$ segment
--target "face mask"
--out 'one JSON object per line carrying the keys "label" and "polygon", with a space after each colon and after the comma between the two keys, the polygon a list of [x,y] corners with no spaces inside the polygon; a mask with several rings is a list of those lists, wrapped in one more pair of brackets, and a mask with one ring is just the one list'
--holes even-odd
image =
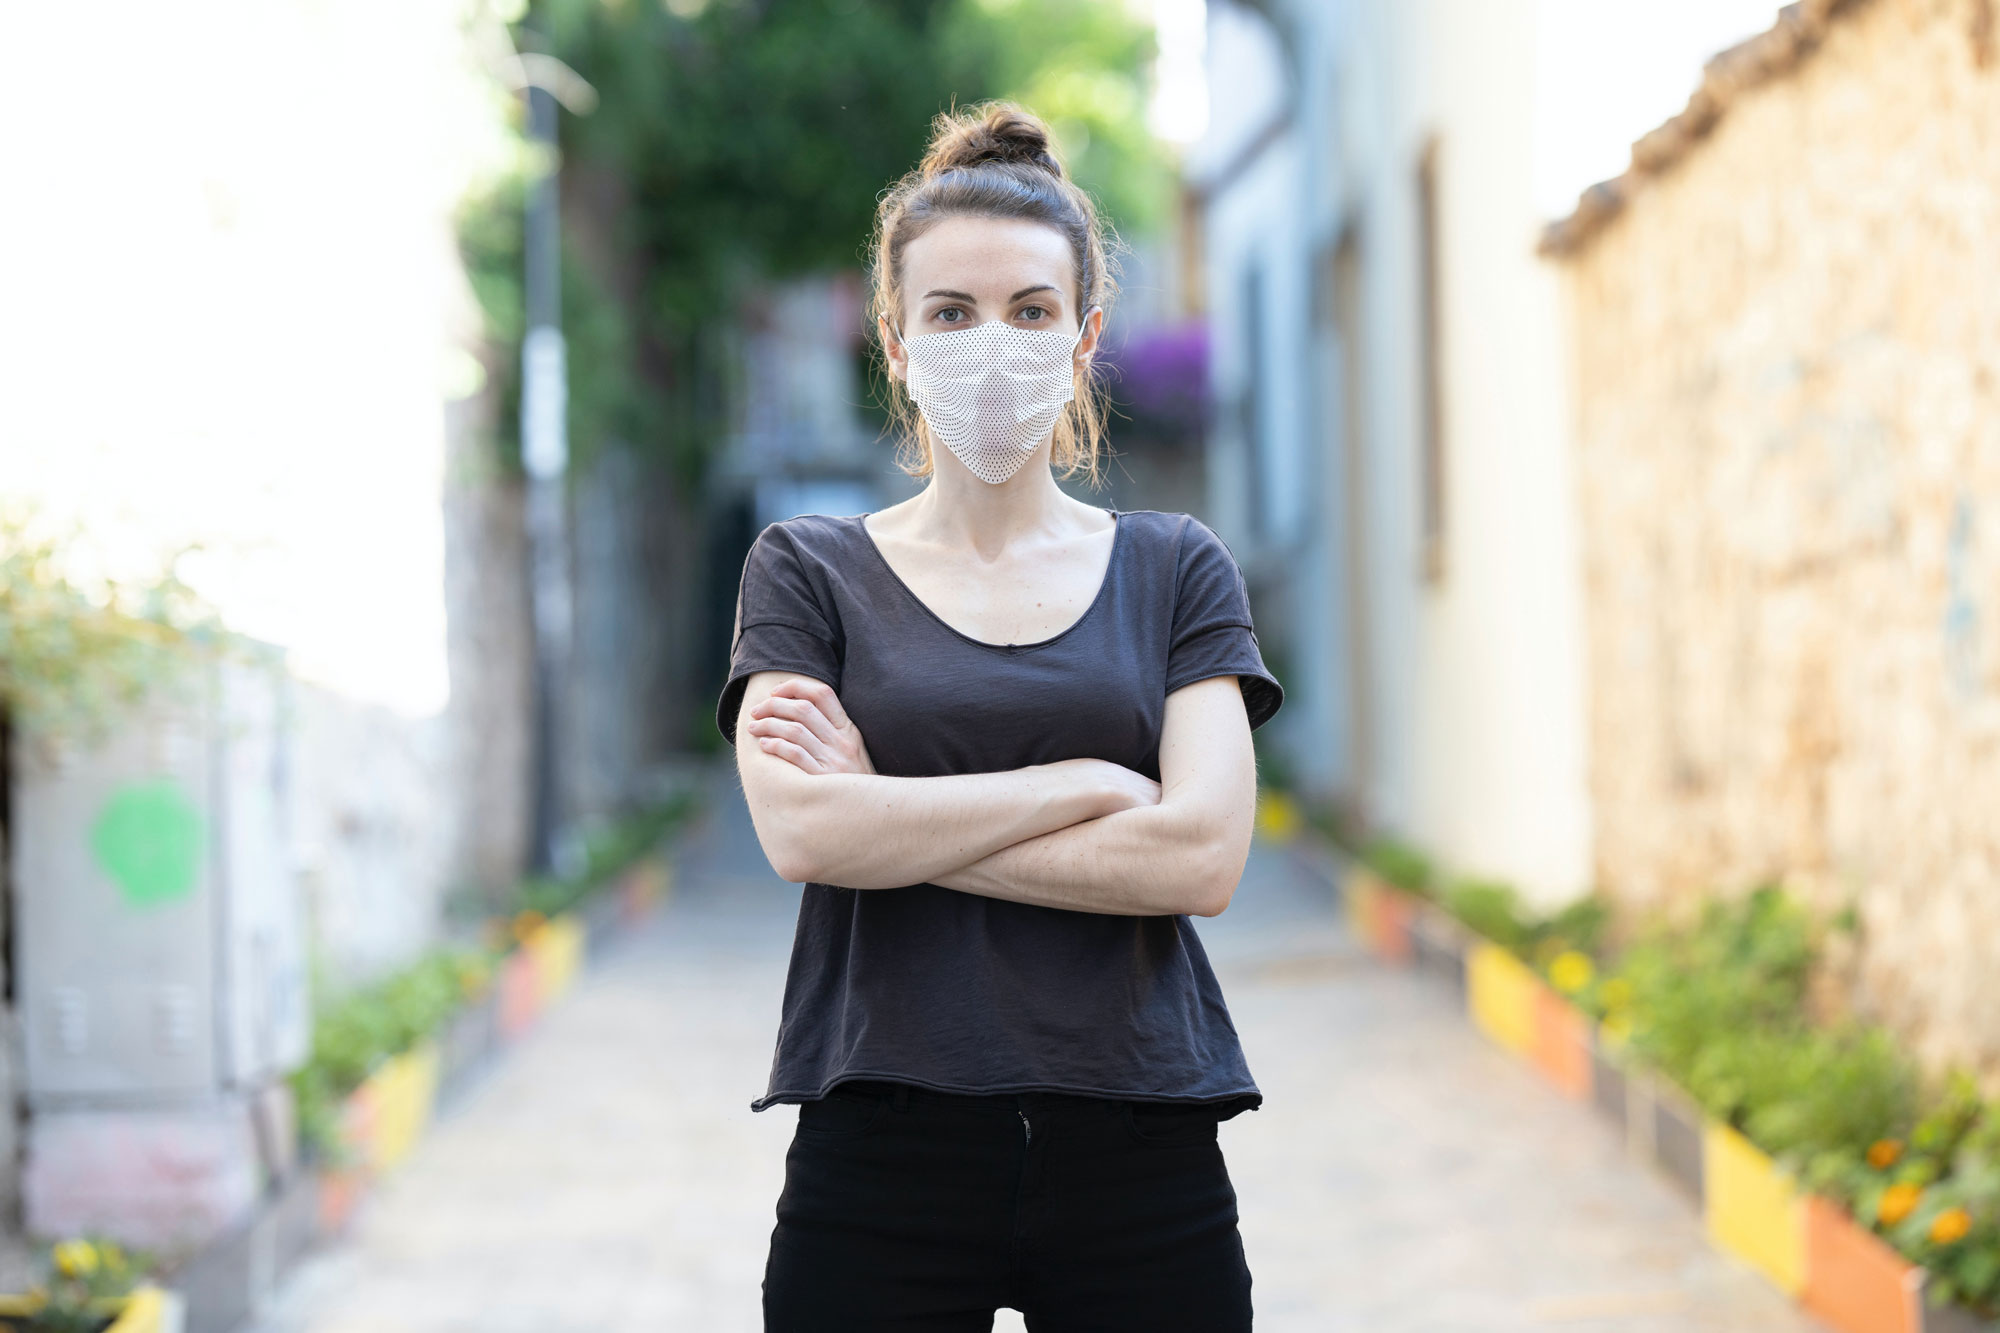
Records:
{"label": "face mask", "polygon": [[1063,409],[1074,397],[1074,351],[1083,333],[1023,329],[996,319],[964,329],[929,334],[906,341],[907,384],[932,435],[984,481],[997,485],[1012,476],[1050,433]]}

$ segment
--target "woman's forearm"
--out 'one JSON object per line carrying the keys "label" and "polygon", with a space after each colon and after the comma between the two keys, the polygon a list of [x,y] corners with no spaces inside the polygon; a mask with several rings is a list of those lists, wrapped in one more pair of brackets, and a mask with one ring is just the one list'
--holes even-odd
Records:
{"label": "woman's forearm", "polygon": [[779,875],[792,882],[815,882],[859,889],[892,888],[925,882],[1014,844],[1127,808],[1135,798],[1116,766],[1094,760],[1077,760],[993,773],[909,778],[856,773],[808,774],[760,753],[743,759],[746,797],[761,844]]}
{"label": "woman's forearm", "polygon": [[1100,817],[1007,846],[961,868],[936,876],[932,882],[956,890],[1042,906],[1119,915],[1220,914],[1242,874],[1249,843],[1248,821],[1232,821],[1223,815],[1163,803]]}

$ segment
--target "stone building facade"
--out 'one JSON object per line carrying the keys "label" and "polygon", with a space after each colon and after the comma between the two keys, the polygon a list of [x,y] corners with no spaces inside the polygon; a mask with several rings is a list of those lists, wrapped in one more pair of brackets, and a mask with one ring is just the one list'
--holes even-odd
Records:
{"label": "stone building facade", "polygon": [[1568,267],[1574,325],[1579,485],[1587,592],[1592,790],[1598,877],[1633,908],[1684,905],[1707,893],[1780,880],[1829,913],[1851,903],[1861,924],[1845,989],[1857,1010],[1890,1023],[1930,1065],[1964,1062],[2000,1073],[2000,531],[2000,79],[1992,0],[1856,0],[1791,6],[1774,31],[1716,59],[1686,113],[1635,147],[1633,171],[1594,190],[1544,240]]}

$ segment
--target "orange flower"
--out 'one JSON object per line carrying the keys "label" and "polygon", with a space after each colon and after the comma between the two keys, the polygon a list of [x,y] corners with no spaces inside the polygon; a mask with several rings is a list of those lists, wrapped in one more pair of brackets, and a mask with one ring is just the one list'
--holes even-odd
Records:
{"label": "orange flower", "polygon": [[1964,1207],[1952,1207],[1944,1210],[1934,1219],[1929,1231],[1929,1237],[1932,1242],[1942,1245],[1951,1244],[1963,1238],[1971,1229],[1971,1216]]}
{"label": "orange flower", "polygon": [[512,933],[515,941],[525,943],[546,920],[544,914],[537,910],[530,908],[517,913],[512,923]]}
{"label": "orange flower", "polygon": [[1869,1165],[1878,1170],[1886,1169],[1899,1160],[1903,1151],[1903,1144],[1897,1139],[1883,1139],[1875,1142],[1867,1151],[1867,1160]]}
{"label": "orange flower", "polygon": [[1899,1183],[1891,1186],[1884,1191],[1878,1203],[1877,1221],[1884,1226],[1892,1226],[1907,1218],[1920,1202],[1923,1191],[1921,1187],[1906,1183]]}

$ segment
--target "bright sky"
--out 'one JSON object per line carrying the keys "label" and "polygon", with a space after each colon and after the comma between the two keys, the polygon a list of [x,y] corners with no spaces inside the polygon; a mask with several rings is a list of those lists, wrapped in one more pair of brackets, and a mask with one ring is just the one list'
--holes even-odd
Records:
{"label": "bright sky", "polygon": [[1538,13],[1536,201],[1545,217],[1567,215],[1586,186],[1617,175],[1628,166],[1631,142],[1681,110],[1699,82],[1704,63],[1713,54],[1773,25],[1779,6],[1769,0],[1503,0],[1507,3],[1535,3]]}
{"label": "bright sky", "polygon": [[12,183],[0,219],[0,493],[85,534],[74,554],[82,572],[144,575],[183,542],[206,545],[180,572],[240,631],[288,646],[294,669],[341,692],[419,715],[440,709],[447,695],[442,560],[443,398],[471,387],[450,329],[465,300],[447,217],[461,188],[505,150],[497,113],[471,72],[460,35],[461,0],[207,0],[195,6],[112,0],[102,5],[26,5],[10,16],[10,45],[28,53],[0,84],[0,118],[35,131],[0,136],[0,172]]}
{"label": "bright sky", "polygon": [[[1775,0],[1460,0],[1464,3],[1507,4],[1533,9],[1537,30],[1537,140],[1535,198],[1545,217],[1567,214],[1584,187],[1624,171],[1632,141],[1679,111],[1699,81],[1704,62],[1715,53],[1772,25],[1779,7]],[[1152,12],[1159,52],[1150,118],[1154,132],[1171,143],[1187,144],[1199,139],[1209,115],[1205,72],[1206,0],[1133,0]]]}

